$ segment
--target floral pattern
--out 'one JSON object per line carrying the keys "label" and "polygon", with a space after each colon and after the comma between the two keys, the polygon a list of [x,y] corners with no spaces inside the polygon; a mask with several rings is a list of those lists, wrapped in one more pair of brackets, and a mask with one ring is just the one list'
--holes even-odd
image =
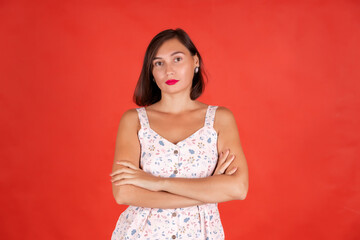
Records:
{"label": "floral pattern", "polygon": [[[171,178],[181,177],[182,178],[202,178],[210,176],[213,172],[217,163],[218,156],[217,147],[217,133],[213,127],[215,114],[217,107],[209,105],[206,113],[204,126],[185,139],[175,144],[169,141],[157,133],[150,127],[145,107],[136,108],[140,120],[141,128],[138,132],[138,136],[141,146],[141,154],[140,165],[144,171],[152,174],[156,176]],[[214,240],[224,239],[224,233],[217,205],[217,203],[212,203],[182,208],[170,209],[149,208],[130,206],[120,215],[112,235],[112,240],[129,239],[147,239],[151,240],[158,239],[191,239]]]}

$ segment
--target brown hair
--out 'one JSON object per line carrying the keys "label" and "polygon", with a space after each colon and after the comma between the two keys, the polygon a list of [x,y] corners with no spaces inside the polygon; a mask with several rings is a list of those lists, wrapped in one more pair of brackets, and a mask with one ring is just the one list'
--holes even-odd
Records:
{"label": "brown hair", "polygon": [[198,73],[194,74],[190,96],[192,100],[196,99],[201,95],[205,88],[204,79],[206,75],[203,69],[203,64],[202,59],[197,49],[186,32],[178,27],[176,30],[168,29],[161,32],[156,35],[151,41],[146,50],[142,68],[133,96],[133,100],[137,105],[142,106],[147,106],[157,102],[161,99],[161,91],[157,85],[153,80],[152,67],[152,62],[155,55],[162,44],[166,41],[170,39],[177,38],[190,52],[193,57],[196,53],[199,60],[199,69]]}

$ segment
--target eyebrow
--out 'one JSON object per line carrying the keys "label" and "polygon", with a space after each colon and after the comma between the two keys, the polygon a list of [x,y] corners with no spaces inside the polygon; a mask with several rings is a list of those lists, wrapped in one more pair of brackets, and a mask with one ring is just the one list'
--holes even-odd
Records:
{"label": "eyebrow", "polygon": [[[175,51],[177,52],[173,52],[170,56],[172,56],[176,54],[180,53],[185,55],[185,53],[181,51]],[[161,59],[161,57],[154,57],[152,61],[156,60],[157,59]]]}

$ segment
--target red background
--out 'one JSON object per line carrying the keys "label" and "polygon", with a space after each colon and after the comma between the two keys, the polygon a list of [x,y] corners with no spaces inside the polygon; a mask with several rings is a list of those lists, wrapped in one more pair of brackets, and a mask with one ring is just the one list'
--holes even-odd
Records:
{"label": "red background", "polygon": [[359,114],[360,5],[359,1],[207,1],[203,0],[160,1],[0,1],[0,40],[1,168],[0,172],[1,192],[0,239],[109,239],[119,216],[125,207],[116,204],[112,195],[110,179],[117,128],[122,113],[127,109],[137,107],[132,101],[132,96],[139,73],[146,47],[154,35],[167,28],[181,27],[188,32],[202,54],[209,78],[206,90],[199,100],[209,104],[227,106],[235,114],[243,147],[249,166],[250,185],[247,200],[219,204],[227,239],[360,239]]}

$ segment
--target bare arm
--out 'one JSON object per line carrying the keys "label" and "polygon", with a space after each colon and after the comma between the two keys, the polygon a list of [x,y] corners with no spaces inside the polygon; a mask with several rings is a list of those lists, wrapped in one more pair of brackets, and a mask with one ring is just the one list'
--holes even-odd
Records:
{"label": "bare arm", "polygon": [[[112,186],[113,196],[118,204],[123,204],[143,207],[164,208],[175,208],[191,206],[203,204],[201,201],[178,195],[166,192],[155,192],[132,185],[115,185],[113,182]],[[136,109],[131,109],[124,113],[120,121],[116,141],[114,161],[112,169],[112,172],[123,168],[125,167],[115,163],[119,160],[126,160],[139,167],[140,153],[140,143],[137,136],[137,130],[139,127],[139,122]]]}
{"label": "bare arm", "polygon": [[118,204],[130,205],[135,206],[153,208],[160,208],[164,209],[169,208],[181,208],[198,205],[205,204],[198,200],[193,199],[177,195],[171,193],[158,191],[158,192],[153,191],[149,190],[139,187],[131,185],[124,185],[120,192],[127,196],[123,198]]}
{"label": "bare arm", "polygon": [[242,200],[246,198],[243,194],[242,189],[233,182],[237,182],[236,176],[221,175],[211,176],[212,177],[191,179],[185,178],[166,178],[161,181],[160,186],[161,190],[199,200],[206,203],[213,203],[229,201],[234,200]]}
{"label": "bare arm", "polygon": [[219,152],[223,152],[227,156],[226,149],[230,149],[235,158],[225,172],[231,171],[234,167],[238,169],[233,175],[217,175],[205,178],[196,179],[176,178],[168,178],[160,180],[160,189],[169,192],[187,197],[196,199],[207,203],[228,201],[233,200],[245,200],[248,190],[248,169],[244,153],[243,152],[237,127],[236,121],[231,111],[224,107],[218,107],[214,124],[217,125],[219,135],[218,136],[218,146]]}
{"label": "bare arm", "polygon": [[164,191],[190,198],[198,200],[205,203],[223,202],[237,199],[242,200],[246,198],[248,187],[248,172],[246,160],[242,149],[235,119],[231,111],[223,107],[219,107],[216,119],[218,129],[218,148],[222,153],[224,150],[224,159],[228,157],[228,152],[226,152],[225,146],[230,149],[235,156],[229,167],[226,168],[226,173],[232,172],[235,167],[237,170],[233,175],[217,175],[205,178],[190,179],[186,178],[162,178],[151,176],[138,170],[136,166],[132,166],[126,162],[120,163],[129,168],[123,169],[118,175],[119,180],[118,185],[134,185],[155,191]]}

